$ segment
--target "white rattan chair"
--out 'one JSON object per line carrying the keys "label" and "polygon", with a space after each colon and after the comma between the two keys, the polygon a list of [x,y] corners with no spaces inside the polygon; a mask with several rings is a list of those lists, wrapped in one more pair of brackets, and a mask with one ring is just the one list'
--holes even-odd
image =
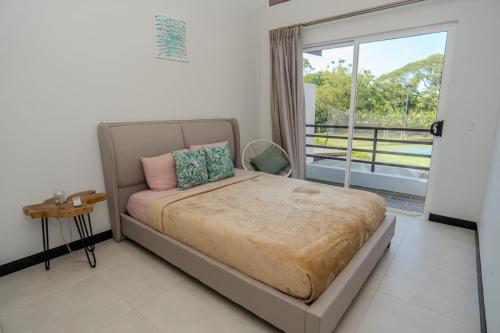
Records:
{"label": "white rattan chair", "polygon": [[270,147],[273,146],[279,149],[283,155],[288,161],[289,165],[282,170],[278,175],[281,176],[288,177],[291,175],[292,171],[290,160],[287,154],[284,149],[277,144],[271,141],[263,139],[259,139],[249,142],[244,148],[242,154],[242,164],[244,169],[247,170],[256,171],[253,167],[250,162],[252,158],[260,154]]}

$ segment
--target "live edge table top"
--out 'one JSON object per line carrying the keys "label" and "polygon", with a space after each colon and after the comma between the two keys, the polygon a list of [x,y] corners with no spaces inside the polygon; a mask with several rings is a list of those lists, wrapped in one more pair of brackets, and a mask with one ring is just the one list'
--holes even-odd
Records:
{"label": "live edge table top", "polygon": [[[62,204],[56,204],[53,198],[46,200],[42,203],[23,207],[24,214],[33,218],[68,218],[92,212],[94,204],[103,201],[107,198],[105,193],[97,193],[92,190],[88,191],[85,191],[73,194],[69,196],[66,202]],[[72,198],[79,195],[82,205],[78,207],[74,207],[72,199]]]}

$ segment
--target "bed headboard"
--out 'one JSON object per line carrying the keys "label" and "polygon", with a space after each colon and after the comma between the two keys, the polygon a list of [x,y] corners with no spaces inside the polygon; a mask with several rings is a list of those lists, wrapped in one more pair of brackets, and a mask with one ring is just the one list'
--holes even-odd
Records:
{"label": "bed headboard", "polygon": [[238,121],[232,117],[224,119],[190,120],[114,123],[102,123],[98,125],[98,133],[104,177],[106,191],[108,196],[108,205],[111,225],[114,239],[118,241],[123,239],[121,231],[120,214],[126,212],[127,201],[132,194],[147,188],[140,157],[151,157],[186,148],[194,144],[201,144],[228,141],[232,153],[235,167],[240,167],[240,137]]}

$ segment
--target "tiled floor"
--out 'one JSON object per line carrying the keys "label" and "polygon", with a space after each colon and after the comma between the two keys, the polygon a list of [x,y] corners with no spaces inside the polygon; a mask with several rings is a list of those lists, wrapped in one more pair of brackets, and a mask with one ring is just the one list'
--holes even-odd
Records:
{"label": "tiled floor", "polygon": [[354,187],[352,188],[357,188],[363,190],[373,192],[378,194],[384,198],[388,207],[409,211],[422,214],[424,210],[425,201],[425,197],[420,196],[416,196],[403,193],[394,192],[368,188],[364,187]]}
{"label": "tiled floor", "polygon": [[[92,271],[86,263],[74,263],[69,255],[52,260],[51,270],[46,272],[40,265],[0,278],[0,332],[142,332],[277,332],[274,328],[133,243],[108,241],[97,245],[98,267]],[[476,279],[474,235],[472,231],[428,222],[412,217],[398,215],[396,235],[391,245],[334,332],[364,333],[389,332],[457,332],[468,333],[479,332],[479,321]],[[82,260],[83,254],[79,252],[75,254]]]}
{"label": "tiled floor", "polygon": [[[367,187],[357,186],[351,185],[350,188],[358,189],[371,192],[376,193],[384,198],[388,207],[417,213],[421,214],[424,210],[425,202],[425,196],[419,196],[396,192],[369,188]],[[311,179],[306,179],[309,181],[327,184],[342,187],[344,187],[344,185],[340,183],[336,183]]]}

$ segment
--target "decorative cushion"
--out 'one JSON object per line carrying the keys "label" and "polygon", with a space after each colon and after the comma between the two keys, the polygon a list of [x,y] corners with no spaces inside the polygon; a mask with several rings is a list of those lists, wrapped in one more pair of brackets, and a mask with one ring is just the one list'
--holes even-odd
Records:
{"label": "decorative cushion", "polygon": [[[141,157],[142,164],[147,183],[151,190],[156,191],[160,191],[172,189],[177,187],[175,168],[172,152],[166,154],[154,157]],[[180,152],[185,151],[189,151],[186,149],[184,150],[180,150]]]}
{"label": "decorative cushion", "polygon": [[196,150],[198,151],[176,152],[173,153],[173,158],[175,163],[175,167],[178,187],[183,190],[199,185],[203,184],[208,182],[208,175],[205,154],[205,150]]}
{"label": "decorative cushion", "polygon": [[283,169],[289,165],[289,161],[277,147],[271,146],[262,153],[254,157],[250,161],[252,165],[254,165],[260,171],[272,174],[276,174],[280,173]]}
{"label": "decorative cushion", "polygon": [[208,173],[208,181],[212,182],[220,180],[226,178],[234,176],[234,168],[232,159],[231,152],[227,143],[223,147],[203,148],[206,154],[207,167]]}
{"label": "decorative cushion", "polygon": [[196,145],[190,145],[190,150],[198,150],[202,148],[211,148],[222,147],[229,144],[228,143],[227,141],[223,141],[225,142],[212,143],[208,144]]}

